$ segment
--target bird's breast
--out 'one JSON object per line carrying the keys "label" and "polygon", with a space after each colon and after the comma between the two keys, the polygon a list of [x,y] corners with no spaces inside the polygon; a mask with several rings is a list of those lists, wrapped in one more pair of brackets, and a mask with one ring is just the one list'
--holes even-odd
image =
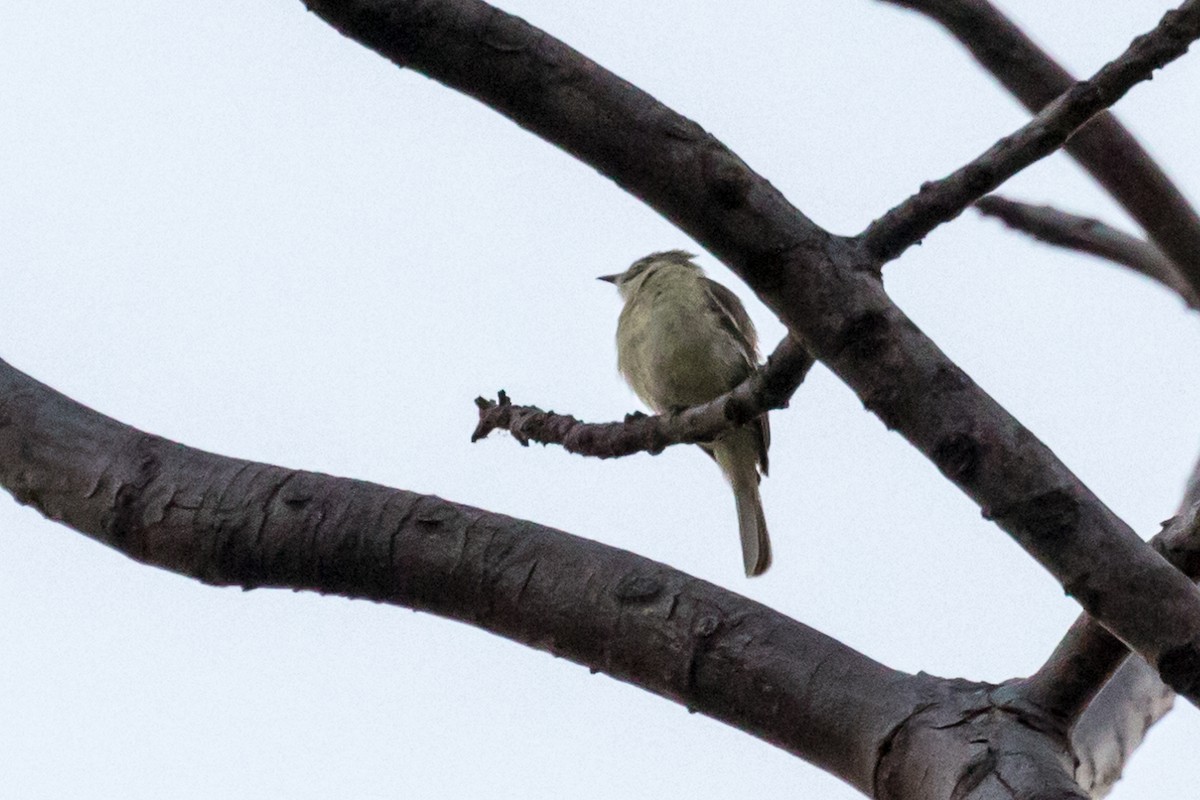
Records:
{"label": "bird's breast", "polygon": [[705,402],[731,389],[749,373],[750,367],[743,345],[734,340],[711,310],[700,292],[655,290],[649,287],[629,300],[622,312],[618,325],[618,367],[632,388],[645,403],[658,412]]}

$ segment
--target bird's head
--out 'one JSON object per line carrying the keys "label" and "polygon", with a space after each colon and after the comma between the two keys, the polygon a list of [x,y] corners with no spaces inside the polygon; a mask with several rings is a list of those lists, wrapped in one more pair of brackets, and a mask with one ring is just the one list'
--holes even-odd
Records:
{"label": "bird's head", "polygon": [[626,299],[651,275],[660,268],[670,266],[690,268],[700,273],[700,267],[693,262],[694,255],[682,250],[669,250],[650,254],[635,261],[623,272],[599,277],[598,280],[613,283],[618,289],[622,298]]}

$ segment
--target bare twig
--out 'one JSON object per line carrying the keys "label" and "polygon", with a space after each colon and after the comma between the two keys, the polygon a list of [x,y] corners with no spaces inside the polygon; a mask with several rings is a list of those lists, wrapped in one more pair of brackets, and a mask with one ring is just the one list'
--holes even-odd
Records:
{"label": "bare twig", "polygon": [[[1108,111],[1097,114],[1068,140],[1064,147],[1142,226],[1156,246],[1171,259],[1190,287],[1192,296],[1200,295],[1200,219],[1185,197],[1126,128]],[[987,0],[884,0],[925,14],[943,25],[1030,111],[1036,113],[1076,83],[1073,77]]]}
{"label": "bare twig", "polygon": [[1046,243],[1098,256],[1122,265],[1151,278],[1175,292],[1193,309],[1200,309],[1200,298],[1183,278],[1170,259],[1151,243],[1118,230],[1096,219],[1071,214],[1046,205],[1032,205],[993,194],[980,199],[974,205],[982,214],[998,218],[1011,228],[1024,232]]}
{"label": "bare twig", "polygon": [[[395,61],[477,98],[584,161],[664,215],[743,278],[812,353],[831,367],[887,425],[901,432],[1058,579],[1071,596],[1161,670],[1167,682],[1191,698],[1200,697],[1200,591],[1148,547],[1039,441],[968,377],[889,299],[878,278],[878,263],[853,242],[828,234],[792,206],[775,188],[702,129],[544,32],[479,0],[308,0],[308,7],[339,30]],[[1168,25],[1134,49],[1141,55],[1182,48],[1176,25]],[[1084,87],[1063,102],[1073,113],[1092,104],[1097,93]],[[1178,18],[1195,23],[1200,0],[1188,0]]]}
{"label": "bare twig", "polygon": [[959,215],[966,207],[1026,167],[1057,150],[1094,115],[1115,103],[1136,84],[1150,78],[1154,70],[1181,56],[1200,34],[1200,0],[1190,0],[1167,14],[1154,30],[1134,40],[1125,53],[1099,70],[1091,79],[1074,84],[1019,130],[997,142],[979,157],[945,178],[924,184],[920,191],[871,224],[861,235],[863,245],[872,256],[891,261],[935,228]]}
{"label": "bare twig", "polygon": [[542,410],[532,406],[513,406],[503,391],[497,401],[476,399],[481,418],[471,439],[477,441],[497,429],[508,429],[523,446],[532,441],[544,444],[559,444],[571,453],[602,458],[620,457],[639,452],[658,453],[671,444],[709,442],[729,427],[744,424],[767,411],[785,407],[813,364],[813,359],[797,341],[789,336],[783,340],[764,366],[734,389],[707,403],[669,414],[648,416],[643,414],[631,415],[623,422],[585,423],[571,416]]}

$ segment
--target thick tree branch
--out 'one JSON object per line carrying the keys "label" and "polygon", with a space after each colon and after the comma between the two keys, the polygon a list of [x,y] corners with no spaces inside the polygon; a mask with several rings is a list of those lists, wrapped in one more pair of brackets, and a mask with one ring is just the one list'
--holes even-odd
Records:
{"label": "thick tree branch", "polygon": [[[1068,139],[1064,147],[1124,208],[1140,224],[1160,250],[1169,257],[1194,296],[1200,295],[1200,219],[1185,197],[1138,142],[1109,111],[1098,114]],[[1030,111],[1036,113],[1076,83],[1074,78],[987,0],[884,0],[925,14],[943,25]]]}
{"label": "thick tree branch", "polygon": [[[1041,443],[945,356],[886,295],[878,279],[878,266],[854,242],[828,235],[787,202],[776,189],[700,128],[542,31],[477,0],[308,0],[308,7],[339,30],[395,61],[477,98],[584,161],[663,214],[741,276],[815,356],[830,366],[889,427],[899,430],[1059,580],[1084,607],[1162,671],[1167,682],[1192,698],[1200,696],[1200,593],[1113,514]],[[1199,0],[1188,0],[1185,19],[1193,20]],[[1077,92],[1088,104],[1095,92]]]}
{"label": "thick tree branch", "polygon": [[1071,734],[1072,748],[1079,763],[1076,772],[1076,781],[1094,798],[1105,797],[1121,776],[1125,765],[1142,742],[1149,728],[1173,708],[1174,693],[1162,684],[1155,671],[1136,655],[1126,659],[1112,679],[1105,685],[1075,726]]}
{"label": "thick tree branch", "polygon": [[[863,246],[875,257],[891,261],[941,224],[957,217],[965,208],[1026,167],[1059,149],[1090,118],[1116,102],[1136,84],[1152,77],[1153,71],[1184,54],[1195,39],[1200,37],[1200,0],[1190,0],[1167,14],[1153,31],[1137,38],[1121,56],[1105,65],[1091,79],[1075,84],[1038,112],[1031,121],[1013,134],[1002,139],[970,163],[945,178],[924,184],[920,191],[871,224],[862,234]],[[1200,273],[1195,276],[1193,286],[1200,289]]]}
{"label": "thick tree branch", "polygon": [[585,423],[571,416],[543,410],[532,406],[513,406],[503,391],[497,401],[476,399],[480,418],[471,440],[478,441],[497,429],[509,430],[523,446],[533,441],[543,444],[558,444],[571,453],[602,458],[620,457],[639,452],[657,454],[671,444],[709,442],[730,427],[749,422],[769,410],[785,408],[815,361],[794,338],[788,336],[780,344],[764,366],[732,390],[704,404],[665,415],[630,415],[624,422]]}
{"label": "thick tree branch", "polygon": [[753,601],[640,556],[539,525],[428,496],[367,483],[229,458],[193,449],[136,430],[79,405],[0,361],[0,482],[19,501],[135,559],[217,585],[303,589],[404,606],[463,621],[631,683],[734,726],[798,755],[870,794],[881,744],[928,696],[932,682],[891,670],[826,636]]}
{"label": "thick tree branch", "polygon": [[1038,711],[1012,699],[1009,683],[997,686],[975,684],[964,681],[942,681],[939,687],[943,697],[918,711],[893,737],[886,755],[881,759],[876,797],[891,800],[1067,800],[1087,798],[1074,778],[1074,760],[1066,736]]}
{"label": "thick tree branch", "polygon": [[205,453],[141,432],[77,404],[0,361],[0,482],[16,499],[133,558],[214,584],[310,590],[404,606],[456,619],[607,673],[751,733],[833,773],[871,797],[997,797],[1036,800],[1083,798],[1072,781],[1066,734],[1037,708],[1012,702],[1001,686],[900,674],[769,608],[648,559],[539,525],[411,492]]}
{"label": "thick tree branch", "polygon": [[1200,298],[1187,283],[1169,258],[1151,243],[1118,230],[1096,219],[1071,214],[1046,205],[1039,206],[1011,200],[995,194],[980,199],[974,205],[982,214],[998,218],[1010,227],[1028,234],[1046,243],[1098,256],[1124,266],[1153,279],[1175,292],[1193,309],[1200,309]]}
{"label": "thick tree branch", "polygon": [[[1029,700],[1069,726],[1076,722],[1129,655],[1125,646],[1087,614],[1082,614],[1076,620],[1043,666],[1025,682],[1022,691]],[[1150,543],[1185,575],[1194,580],[1200,580],[1200,500],[1189,491],[1178,514],[1164,523],[1164,528]]]}

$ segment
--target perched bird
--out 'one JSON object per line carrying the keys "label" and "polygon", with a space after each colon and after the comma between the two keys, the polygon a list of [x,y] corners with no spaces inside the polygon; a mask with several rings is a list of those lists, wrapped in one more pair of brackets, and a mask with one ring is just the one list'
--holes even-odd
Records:
{"label": "perched bird", "polygon": [[[598,278],[616,285],[624,302],[616,334],[619,370],[638,397],[657,413],[704,403],[734,388],[757,368],[757,336],[751,321],[739,299],[725,287],[707,277],[688,252],[675,250],[655,253],[635,261],[625,272]],[[766,413],[750,423],[727,431],[712,443],[700,445],[717,463],[733,488],[746,575],[755,576],[765,572],[771,563],[771,550],[759,492],[760,473],[765,476],[768,466],[769,427]]]}

